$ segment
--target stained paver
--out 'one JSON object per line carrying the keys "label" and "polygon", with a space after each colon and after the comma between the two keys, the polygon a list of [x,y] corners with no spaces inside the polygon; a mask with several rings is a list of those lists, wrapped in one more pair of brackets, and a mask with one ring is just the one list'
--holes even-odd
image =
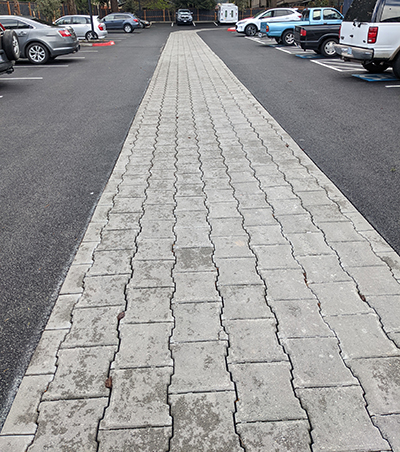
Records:
{"label": "stained paver", "polygon": [[371,452],[400,450],[400,383],[399,378],[400,310],[400,258],[206,45],[196,30],[171,33],[117,162],[63,285],[53,311],[0,436],[1,452],[71,451],[76,452],[172,452],[185,451]]}

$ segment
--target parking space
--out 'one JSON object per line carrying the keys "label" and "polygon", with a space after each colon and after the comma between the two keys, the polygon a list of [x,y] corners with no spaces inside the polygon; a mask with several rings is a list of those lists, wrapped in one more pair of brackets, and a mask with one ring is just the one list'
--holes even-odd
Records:
{"label": "parking space", "polygon": [[366,71],[359,63],[353,62],[347,62],[337,58],[327,58],[310,50],[305,51],[296,46],[285,46],[276,43],[276,41],[272,39],[255,37],[247,37],[245,38],[267,47],[274,48],[279,51],[302,59],[306,59],[313,63],[334,71],[348,73],[362,81],[371,82],[392,82],[395,84],[387,85],[382,85],[386,88],[400,88],[399,81],[393,74],[391,70],[387,70],[382,74],[372,74]]}

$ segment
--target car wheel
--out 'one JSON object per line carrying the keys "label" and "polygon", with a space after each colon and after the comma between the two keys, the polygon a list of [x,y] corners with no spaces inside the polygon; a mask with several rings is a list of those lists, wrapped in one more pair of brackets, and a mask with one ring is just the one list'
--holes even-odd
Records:
{"label": "car wheel", "polygon": [[320,49],[321,54],[326,57],[331,58],[337,55],[335,50],[334,45],[338,43],[338,39],[334,38],[329,38],[324,41],[321,46]]}
{"label": "car wheel", "polygon": [[9,60],[17,60],[20,56],[20,48],[18,39],[15,31],[13,30],[6,30],[4,33],[2,40],[3,48],[6,55]]}
{"label": "car wheel", "polygon": [[132,33],[133,29],[133,27],[129,24],[125,24],[124,27],[124,32],[127,33]]}
{"label": "car wheel", "polygon": [[286,30],[282,35],[282,40],[283,44],[287,46],[291,46],[294,45],[294,32],[291,30]]}
{"label": "car wheel", "polygon": [[383,73],[383,72],[390,66],[384,63],[369,62],[365,62],[361,65],[369,72],[375,74]]}
{"label": "car wheel", "polygon": [[49,59],[50,55],[48,50],[43,44],[39,43],[32,43],[27,47],[26,54],[26,55],[29,61],[33,64],[45,64]]}
{"label": "car wheel", "polygon": [[253,24],[249,24],[245,29],[245,34],[248,36],[255,36],[257,32],[257,27]]}
{"label": "car wheel", "polygon": [[92,31],[88,31],[85,35],[85,39],[89,41],[89,40],[93,40],[98,39],[98,37],[97,33],[96,33]]}
{"label": "car wheel", "polygon": [[394,75],[399,79],[400,79],[400,55],[398,55],[394,61],[392,67]]}

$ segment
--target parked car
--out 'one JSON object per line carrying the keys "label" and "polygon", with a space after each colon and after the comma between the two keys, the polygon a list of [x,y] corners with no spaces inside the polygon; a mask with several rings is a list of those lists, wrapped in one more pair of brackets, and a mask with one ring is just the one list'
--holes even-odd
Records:
{"label": "parked car", "polygon": [[149,28],[151,26],[151,22],[147,21],[148,20],[140,19],[139,17],[139,25],[140,23],[139,27],[142,28]]}
{"label": "parked car", "polygon": [[33,64],[44,64],[58,56],[73,53],[78,51],[80,47],[78,40],[73,30],[45,24],[36,19],[32,18],[17,16],[7,15],[5,16],[0,16],[0,21],[6,29],[15,30],[18,37],[21,55],[21,58],[26,58]]}
{"label": "parked car", "polygon": [[177,25],[186,24],[190,25],[193,24],[193,16],[191,11],[187,9],[178,9],[178,11],[176,13],[176,23]]}
{"label": "parked car", "polygon": [[346,61],[359,61],[365,69],[371,73],[381,73],[391,66],[396,77],[400,79],[400,0],[374,0],[366,2],[363,0],[354,0],[348,10],[342,23],[340,34],[340,43],[335,45],[335,49],[339,56]]}
{"label": "parked car", "polygon": [[331,24],[326,23],[322,24],[311,24],[302,26],[296,25],[294,31],[294,37],[296,45],[300,47],[304,50],[312,50],[319,54],[321,54],[326,57],[332,57],[337,56],[334,46],[339,42],[339,36],[340,24]]}
{"label": "parked car", "polygon": [[0,22],[0,73],[6,73],[11,74],[14,70],[14,65],[15,61],[19,58],[20,54],[20,49],[18,39],[15,31],[11,30],[6,30]]}
{"label": "parked car", "polygon": [[239,33],[243,33],[249,36],[253,36],[257,34],[260,30],[260,25],[264,22],[285,21],[300,20],[301,14],[297,9],[293,8],[275,8],[260,12],[254,17],[245,18],[241,20],[236,23],[236,31]]}
{"label": "parked car", "polygon": [[106,30],[123,30],[127,33],[131,33],[137,28],[141,28],[140,24],[140,20],[133,14],[129,13],[111,13],[100,20],[106,25]]}
{"label": "parked car", "polygon": [[301,20],[264,23],[261,24],[260,36],[265,35],[268,37],[273,38],[279,43],[289,46],[295,44],[295,40],[294,31],[296,26],[303,27],[311,25],[330,25],[341,24],[343,17],[341,13],[335,9],[330,7],[318,7],[316,8],[311,8],[303,10]]}
{"label": "parked car", "polygon": [[71,15],[61,17],[54,22],[54,25],[63,26],[67,26],[71,27],[74,31],[78,38],[87,40],[100,38],[101,40],[107,36],[106,24],[101,23],[99,18],[95,16],[92,16],[93,22],[93,32],[90,17],[90,15]]}

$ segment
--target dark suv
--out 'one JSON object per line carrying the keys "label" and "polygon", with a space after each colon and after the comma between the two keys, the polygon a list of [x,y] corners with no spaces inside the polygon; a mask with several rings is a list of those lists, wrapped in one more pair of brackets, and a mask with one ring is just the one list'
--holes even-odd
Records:
{"label": "dark suv", "polygon": [[15,31],[11,30],[5,30],[5,29],[0,22],[0,73],[12,73],[14,70],[14,62],[18,59],[20,55],[20,51],[18,39]]}
{"label": "dark suv", "polygon": [[177,25],[184,24],[189,24],[189,25],[193,23],[193,18],[192,13],[190,10],[186,9],[179,9],[176,13],[176,23]]}

